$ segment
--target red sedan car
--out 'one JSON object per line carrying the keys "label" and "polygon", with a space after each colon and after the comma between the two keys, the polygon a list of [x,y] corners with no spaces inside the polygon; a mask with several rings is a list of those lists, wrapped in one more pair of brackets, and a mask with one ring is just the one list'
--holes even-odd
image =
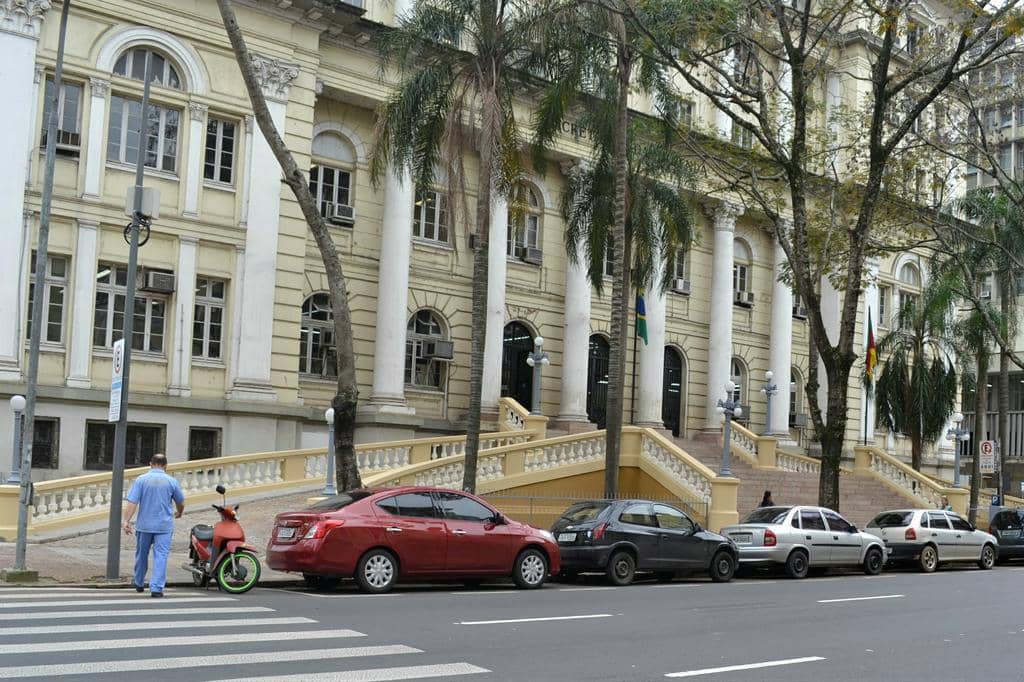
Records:
{"label": "red sedan car", "polygon": [[303,511],[278,514],[267,550],[267,564],[275,570],[302,573],[309,584],[322,587],[352,576],[364,592],[385,593],[400,579],[459,579],[468,581],[509,575],[520,588],[540,588],[548,577],[560,571],[560,553],[551,533],[509,519],[472,494],[450,490],[417,486],[370,490],[357,490],[324,500]]}

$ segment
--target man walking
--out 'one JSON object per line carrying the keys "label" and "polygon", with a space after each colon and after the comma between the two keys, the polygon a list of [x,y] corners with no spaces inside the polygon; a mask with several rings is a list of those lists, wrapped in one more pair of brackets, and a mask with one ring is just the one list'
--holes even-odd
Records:
{"label": "man walking", "polygon": [[[153,568],[150,584],[151,596],[155,598],[162,597],[166,579],[166,565],[170,553],[173,530],[173,518],[181,518],[184,508],[184,495],[177,481],[166,473],[167,459],[164,454],[154,454],[150,462],[151,470],[135,480],[128,494],[123,526],[126,534],[132,534],[132,518],[138,510],[138,517],[133,529],[137,538],[136,557],[133,582],[137,592],[143,592],[148,565],[149,551],[153,548]],[[172,519],[172,500],[175,508]]]}

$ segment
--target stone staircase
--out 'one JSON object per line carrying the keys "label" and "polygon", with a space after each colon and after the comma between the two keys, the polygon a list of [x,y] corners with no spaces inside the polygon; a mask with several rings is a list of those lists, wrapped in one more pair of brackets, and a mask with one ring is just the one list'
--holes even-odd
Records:
{"label": "stone staircase", "polygon": [[[815,505],[818,500],[818,475],[814,473],[802,473],[771,469],[757,469],[734,451],[730,459],[730,470],[741,482],[738,493],[737,510],[741,519],[759,504],[765,490],[770,490],[774,501],[780,505],[803,504]],[[840,477],[840,512],[857,526],[864,527],[878,512],[888,509],[915,507],[921,505],[880,481],[869,476],[843,472]],[[722,450],[720,435],[708,434],[685,440],[680,438],[674,439],[676,444],[716,472],[721,468]]]}

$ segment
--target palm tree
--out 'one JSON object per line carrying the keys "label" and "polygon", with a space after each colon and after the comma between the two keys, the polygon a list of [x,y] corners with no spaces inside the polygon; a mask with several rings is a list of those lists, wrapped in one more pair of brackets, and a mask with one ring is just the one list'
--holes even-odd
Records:
{"label": "palm tree", "polygon": [[951,333],[951,311],[957,294],[952,278],[942,277],[936,267],[920,299],[902,306],[893,329],[878,344],[879,359],[885,362],[876,387],[877,405],[877,423],[893,431],[907,434],[911,440],[913,469],[920,470],[924,444],[938,439],[943,434],[947,418],[953,413],[957,394],[957,378],[953,360],[950,353],[955,344]]}
{"label": "palm tree", "polygon": [[218,7],[247,91],[254,113],[254,118],[282,169],[285,182],[292,191],[318,247],[326,271],[334,322],[337,365],[337,392],[332,401],[335,416],[334,425],[335,433],[336,481],[337,489],[343,491],[358,488],[362,485],[354,445],[354,435],[358,388],[356,377],[351,319],[345,274],[334,242],[329,229],[309,188],[308,179],[296,162],[276,127],[257,77],[254,64],[230,0],[217,0]]}
{"label": "palm tree", "polygon": [[440,165],[447,175],[448,193],[456,207],[465,205],[466,188],[465,157],[474,151],[480,156],[476,182],[476,207],[473,260],[470,379],[463,489],[475,491],[483,378],[488,272],[488,247],[492,193],[509,195],[518,184],[523,173],[519,125],[514,108],[515,101],[533,79],[528,70],[535,52],[533,39],[546,8],[524,0],[418,0],[411,11],[398,21],[398,27],[382,36],[381,52],[384,64],[396,67],[401,81],[395,93],[380,108],[371,163],[371,179],[377,184],[385,172],[410,172],[419,190],[427,189],[435,180],[434,171]]}

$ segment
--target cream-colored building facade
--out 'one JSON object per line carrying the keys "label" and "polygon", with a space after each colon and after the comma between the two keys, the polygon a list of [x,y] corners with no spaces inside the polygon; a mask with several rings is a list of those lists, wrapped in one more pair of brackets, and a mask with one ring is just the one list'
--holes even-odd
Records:
{"label": "cream-colored building facade", "polygon": [[[327,285],[319,255],[268,146],[257,128],[215,4],[204,0],[138,2],[78,0],[70,15],[46,289],[34,478],[44,479],[109,468],[114,428],[107,422],[112,342],[120,331],[127,258],[124,205],[139,147],[135,134],[146,58],[155,68],[145,184],[160,189],[161,207],[148,242],[141,248],[129,422],[129,463],[163,449],[172,460],[322,444],[326,430],[322,414],[333,394]],[[373,1],[329,14],[317,2],[249,0],[236,5],[278,127],[300,163],[311,169],[314,190],[335,223],[333,231],[349,281],[360,398],[358,438],[365,441],[458,430],[468,405],[471,270],[468,231],[440,190],[417,198],[411,183],[391,175],[375,188],[367,171],[376,109],[394,85],[382,76],[374,36],[410,3]],[[667,427],[683,437],[719,426],[714,404],[731,378],[754,430],[782,434],[806,446],[807,328],[788,284],[778,280],[785,259],[760,218],[725,200],[694,198],[697,243],[671,262],[674,289],[646,298],[649,338],[627,362],[627,420]],[[610,287],[602,298],[566,256],[560,201],[567,165],[588,156],[585,135],[568,125],[548,173],[530,178],[529,209],[510,244],[507,212],[498,203],[493,222],[484,404],[494,409],[502,392],[528,403],[531,372],[524,362],[533,337],[542,336],[552,364],[543,370],[541,411],[571,431],[603,420]],[[30,275],[39,224],[44,98],[56,56],[59,8],[44,0],[0,4],[0,50],[8,105],[0,116],[0,147],[7,149],[6,179],[0,191],[0,397],[24,391]],[[882,329],[901,295],[919,292],[924,265],[911,254],[876,264],[861,304]],[[851,444],[863,433],[863,388],[852,378],[848,431]],[[729,138],[728,121],[695,98],[694,118]],[[766,425],[766,398],[759,392],[769,369],[780,389]],[[826,321],[837,327],[839,294],[826,288]],[[0,443],[11,440],[11,418],[0,419]],[[835,98],[856,96],[846,83],[836,82]]]}

